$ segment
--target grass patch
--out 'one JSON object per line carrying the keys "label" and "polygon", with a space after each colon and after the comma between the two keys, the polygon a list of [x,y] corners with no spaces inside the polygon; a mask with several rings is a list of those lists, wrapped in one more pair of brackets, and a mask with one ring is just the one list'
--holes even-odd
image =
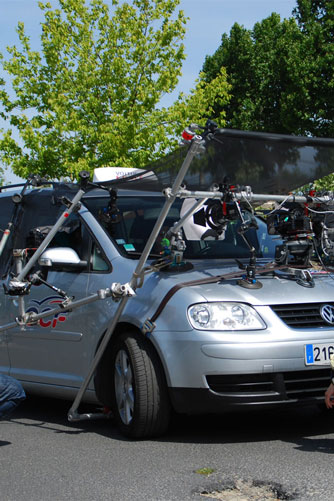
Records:
{"label": "grass patch", "polygon": [[212,468],[206,467],[195,470],[195,473],[203,475],[208,476],[215,472],[216,471]]}

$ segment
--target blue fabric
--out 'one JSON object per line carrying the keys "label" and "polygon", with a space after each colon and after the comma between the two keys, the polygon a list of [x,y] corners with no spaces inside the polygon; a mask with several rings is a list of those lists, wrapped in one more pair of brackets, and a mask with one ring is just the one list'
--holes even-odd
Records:
{"label": "blue fabric", "polygon": [[25,399],[25,393],[21,385],[18,381],[11,377],[6,375],[0,374],[0,420],[9,415],[19,404],[19,403]]}

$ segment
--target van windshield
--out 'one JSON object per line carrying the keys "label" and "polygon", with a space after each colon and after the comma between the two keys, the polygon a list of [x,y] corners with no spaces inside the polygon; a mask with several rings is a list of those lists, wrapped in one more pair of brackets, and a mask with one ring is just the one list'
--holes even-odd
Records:
{"label": "van windshield", "polygon": [[[85,199],[84,203],[104,228],[124,255],[138,257],[138,253],[142,252],[166,199],[159,196],[122,196],[117,199],[117,206],[119,213],[112,219],[118,222],[111,222],[108,216],[108,207],[109,199],[102,197],[95,198],[91,197]],[[248,258],[250,255],[248,246],[238,231],[241,221],[233,221],[228,223],[224,239],[216,240],[187,239],[183,234],[186,244],[185,258],[190,259],[208,258],[212,259],[231,258]],[[259,229],[249,229],[246,234],[249,241],[255,248],[258,257],[274,258],[276,245],[281,243],[280,239],[268,235],[266,223],[259,218],[255,218]],[[152,249],[152,253],[156,256],[160,254],[162,250],[161,241],[167,230],[172,227],[175,222],[179,221],[183,201],[178,199],[171,208],[160,233]]]}

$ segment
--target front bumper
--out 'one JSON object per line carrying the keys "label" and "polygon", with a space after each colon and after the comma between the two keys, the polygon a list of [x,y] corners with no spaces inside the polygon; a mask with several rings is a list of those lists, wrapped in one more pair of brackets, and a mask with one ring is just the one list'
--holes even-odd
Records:
{"label": "front bumper", "polygon": [[173,407],[177,412],[189,414],[220,413],[237,409],[255,407],[274,407],[278,405],[309,404],[324,401],[324,393],[329,384],[331,372],[329,368],[320,368],[322,369],[257,374],[211,375],[205,377],[209,388],[170,388],[170,395]]}

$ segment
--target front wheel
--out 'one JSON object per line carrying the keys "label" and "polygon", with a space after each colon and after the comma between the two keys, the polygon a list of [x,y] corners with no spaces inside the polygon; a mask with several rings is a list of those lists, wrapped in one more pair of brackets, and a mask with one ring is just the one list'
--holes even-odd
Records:
{"label": "front wheel", "polygon": [[112,389],[111,400],[114,417],[122,433],[127,436],[135,438],[141,438],[157,436],[162,434],[167,430],[170,417],[170,406],[166,382],[160,361],[152,345],[139,333],[134,331],[121,334],[113,346],[111,359],[112,379]]}

